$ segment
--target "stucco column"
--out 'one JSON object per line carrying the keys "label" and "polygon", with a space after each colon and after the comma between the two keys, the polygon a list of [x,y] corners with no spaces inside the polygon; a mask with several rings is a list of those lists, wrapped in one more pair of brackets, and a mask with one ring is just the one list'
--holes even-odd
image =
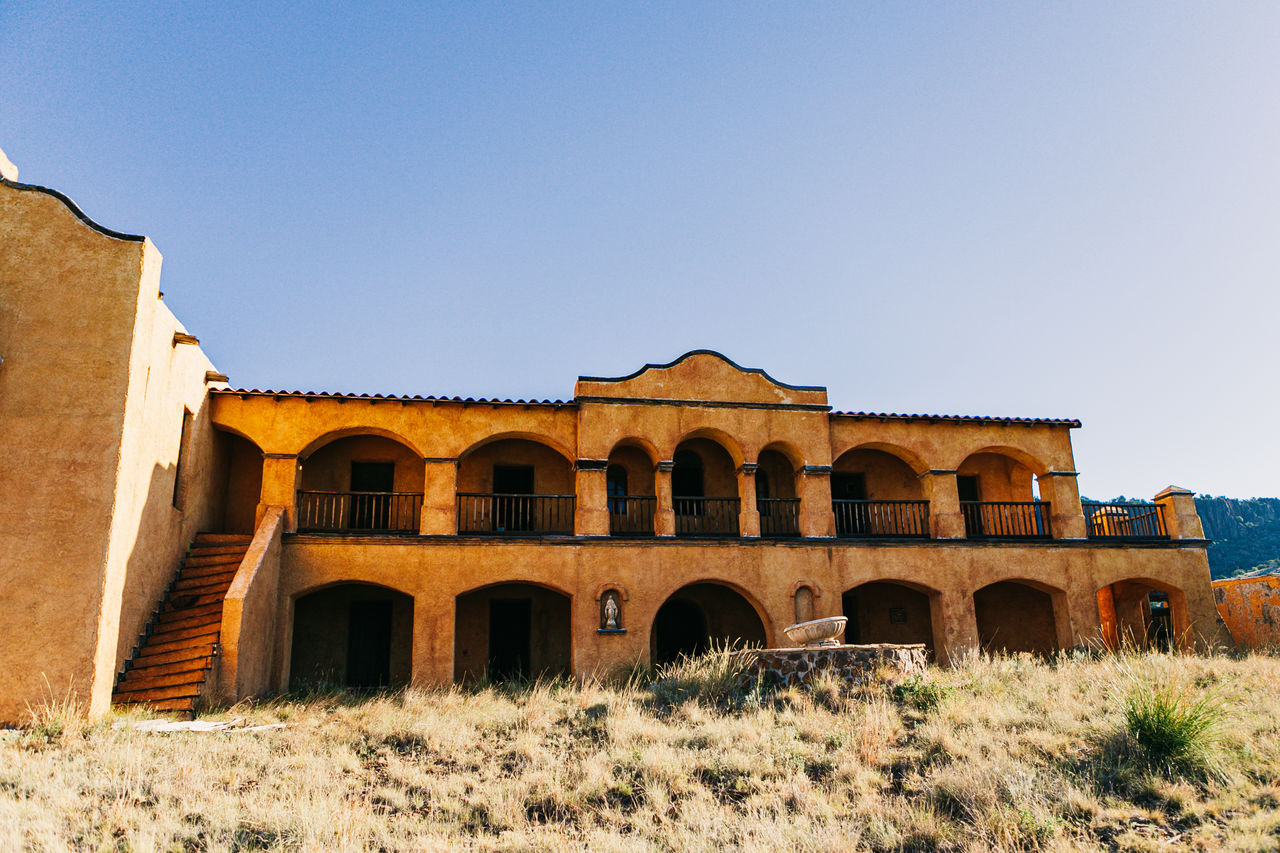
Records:
{"label": "stucco column", "polygon": [[450,594],[441,594],[437,591],[419,592],[414,595],[411,680],[415,686],[441,686],[450,684],[453,679],[455,619],[455,598]]}
{"label": "stucco column", "polygon": [[755,476],[759,466],[755,463],[745,463],[737,469],[738,485],[738,491],[740,502],[739,525],[739,535],[743,537],[760,537],[760,523],[755,484]]}
{"label": "stucco column", "polygon": [[956,470],[933,469],[920,475],[925,496],[930,502],[930,520],[932,536],[939,539],[954,539],[965,538],[966,530],[963,516],[960,509],[956,479]]}
{"label": "stucco column", "polygon": [[832,471],[831,466],[803,466],[797,479],[799,496],[801,500],[799,522],[801,537],[834,537],[835,527],[830,476]]}
{"label": "stucco column", "polygon": [[655,471],[655,489],[656,499],[655,522],[655,531],[657,536],[675,536],[675,518],[672,487],[672,472],[674,468],[674,461],[664,460],[657,463]]}
{"label": "stucco column", "polygon": [[457,483],[458,461],[453,458],[424,458],[424,496],[421,512],[420,533],[424,535],[453,535],[457,533]]}
{"label": "stucco column", "polygon": [[297,529],[296,506],[298,483],[299,463],[297,454],[263,453],[263,468],[260,498],[255,517],[255,529],[265,515],[268,508],[274,506],[283,507],[285,511],[285,531],[291,532]]}
{"label": "stucco column", "polygon": [[1177,539],[1204,539],[1205,535],[1194,501],[1194,492],[1175,486],[1170,486],[1155,496],[1155,502],[1163,508],[1164,519],[1170,538]]}
{"label": "stucco column", "polygon": [[607,504],[607,459],[578,459],[575,464],[575,534],[582,536],[606,536],[610,534],[610,522]]}
{"label": "stucco column", "polygon": [[940,663],[949,664],[958,664],[966,657],[981,651],[972,590],[946,590],[939,594],[931,604],[938,611],[933,618],[935,633],[935,643],[941,646],[935,650]]}
{"label": "stucco column", "polygon": [[1038,478],[1041,499],[1050,502],[1051,521],[1050,525],[1053,539],[1084,539],[1087,535],[1086,526],[1077,482],[1078,472],[1050,471]]}

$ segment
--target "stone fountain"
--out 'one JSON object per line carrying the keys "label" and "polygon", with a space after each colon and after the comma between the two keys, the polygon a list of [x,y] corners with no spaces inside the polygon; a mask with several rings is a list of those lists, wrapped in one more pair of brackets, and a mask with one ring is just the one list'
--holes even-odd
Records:
{"label": "stone fountain", "polygon": [[801,685],[822,674],[829,674],[846,683],[856,684],[887,676],[908,675],[924,671],[927,661],[925,644],[841,644],[838,639],[846,627],[847,617],[840,616],[801,622],[783,629],[787,638],[797,646],[790,648],[747,650],[736,653],[741,665],[740,677],[747,683],[760,683],[771,687]]}

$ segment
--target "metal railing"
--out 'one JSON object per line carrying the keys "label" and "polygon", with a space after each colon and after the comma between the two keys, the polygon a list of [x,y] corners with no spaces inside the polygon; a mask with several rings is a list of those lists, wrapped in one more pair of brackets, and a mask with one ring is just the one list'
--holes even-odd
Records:
{"label": "metal railing", "polygon": [[457,493],[458,534],[488,535],[572,534],[574,530],[575,495],[491,494],[487,493]]}
{"label": "metal railing", "polygon": [[616,536],[654,536],[655,530],[656,496],[612,496],[607,499],[610,522],[610,534]]}
{"label": "metal railing", "polygon": [[722,536],[731,537],[739,535],[739,508],[740,502],[737,498],[674,497],[673,501],[675,514],[675,532],[677,536]]}
{"label": "metal railing", "polygon": [[1156,540],[1169,538],[1163,512],[1163,506],[1153,503],[1109,503],[1084,501],[1082,505],[1086,521],[1088,539],[1149,539]]}
{"label": "metal railing", "polygon": [[757,508],[760,520],[760,533],[762,537],[796,537],[800,535],[799,522],[800,500],[796,498],[757,498]]}
{"label": "metal railing", "polygon": [[837,536],[843,538],[930,538],[929,502],[924,500],[855,500],[835,499],[833,503]]}
{"label": "metal railing", "polygon": [[298,491],[297,496],[297,528],[299,532],[326,532],[415,534],[419,532],[423,497],[422,493]]}
{"label": "metal railing", "polygon": [[967,537],[977,539],[1051,539],[1050,520],[1050,504],[1044,501],[1022,502],[973,502],[961,501],[960,506],[965,522]]}

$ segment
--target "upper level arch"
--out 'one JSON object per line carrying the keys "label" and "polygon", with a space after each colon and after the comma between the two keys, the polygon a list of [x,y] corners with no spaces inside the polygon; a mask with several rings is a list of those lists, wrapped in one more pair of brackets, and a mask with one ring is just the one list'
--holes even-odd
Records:
{"label": "upper level arch", "polygon": [[425,455],[416,444],[398,432],[377,426],[350,426],[323,433],[311,439],[297,453],[299,460],[305,463],[313,454],[327,445],[342,439],[358,436],[372,436],[387,439],[403,446],[420,459]]}
{"label": "upper level arch", "polygon": [[1034,476],[1039,477],[1047,473],[1051,468],[1038,456],[1022,448],[1010,445],[987,445],[969,451],[953,467],[958,470],[965,466],[965,462],[981,454],[988,454],[1006,457],[1023,466]]}
{"label": "upper level arch", "polygon": [[565,446],[553,438],[540,433],[516,430],[493,433],[475,441],[457,455],[460,461],[489,445],[502,441],[515,440],[530,442],[541,445],[553,451],[564,459],[567,463],[572,464],[575,459],[575,454]]}
{"label": "upper level arch", "polygon": [[707,440],[717,445],[727,453],[735,469],[741,467],[745,460],[741,444],[732,436],[723,430],[712,427],[700,427],[685,432],[670,449],[670,454],[667,458],[673,458],[676,451],[682,446],[699,439]]}

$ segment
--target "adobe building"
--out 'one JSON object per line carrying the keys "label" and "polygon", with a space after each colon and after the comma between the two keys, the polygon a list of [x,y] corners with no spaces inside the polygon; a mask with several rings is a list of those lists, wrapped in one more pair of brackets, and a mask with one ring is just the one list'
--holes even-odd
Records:
{"label": "adobe building", "polygon": [[102,228],[55,190],[18,183],[16,170],[0,156],[0,436],[8,449],[0,485],[0,719],[17,720],[44,697],[75,691],[94,714],[121,700],[187,711],[198,698],[227,701],[310,684],[363,687],[547,674],[585,675],[672,658],[722,640],[778,646],[789,623],[845,613],[848,642],[924,643],[940,663],[980,650],[1051,652],[1082,645],[1156,641],[1201,647],[1230,642],[1216,616],[1202,531],[1190,491],[1169,487],[1148,504],[1081,505],[1071,444],[1072,420],[833,412],[823,386],[788,384],[704,350],[619,377],[580,377],[569,400],[527,401],[234,390],[164,305],[159,289],[161,256],[147,239]]}

